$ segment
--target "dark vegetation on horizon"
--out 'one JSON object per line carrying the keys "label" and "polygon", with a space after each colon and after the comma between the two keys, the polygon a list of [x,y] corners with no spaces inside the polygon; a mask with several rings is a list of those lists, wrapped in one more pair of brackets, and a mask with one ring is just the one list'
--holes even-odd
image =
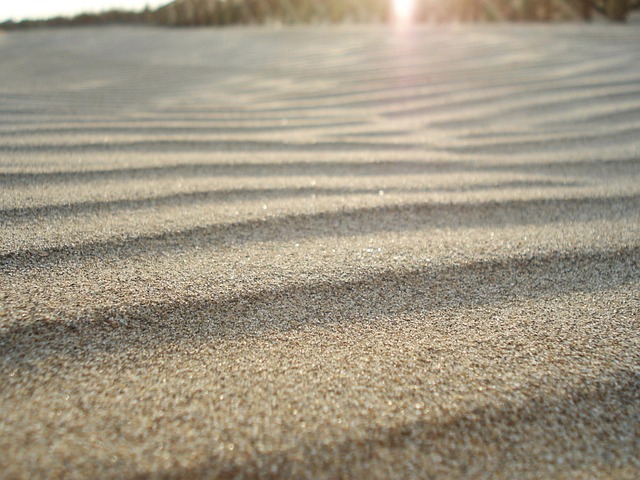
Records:
{"label": "dark vegetation on horizon", "polygon": [[[296,23],[387,22],[392,18],[391,0],[176,0],[155,10],[146,9],[141,12],[113,10],[96,14],[81,14],[74,17],[60,17],[44,20],[27,20],[19,22],[10,21],[0,24],[0,28],[7,30],[39,27],[104,25],[117,23],[126,24],[142,24],[176,26],[220,26],[224,25],[278,23],[292,24]],[[458,21],[465,22],[510,21],[546,21],[591,20],[594,15],[603,15],[613,21],[624,22],[632,9],[640,9],[640,0],[416,0],[416,22],[439,22]]]}

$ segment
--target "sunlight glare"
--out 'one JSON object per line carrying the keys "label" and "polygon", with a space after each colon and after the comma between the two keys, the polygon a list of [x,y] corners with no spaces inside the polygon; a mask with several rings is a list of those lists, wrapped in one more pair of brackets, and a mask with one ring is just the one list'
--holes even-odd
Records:
{"label": "sunlight glare", "polygon": [[416,0],[393,0],[393,11],[394,21],[398,23],[405,24],[410,23],[414,18],[416,4]]}

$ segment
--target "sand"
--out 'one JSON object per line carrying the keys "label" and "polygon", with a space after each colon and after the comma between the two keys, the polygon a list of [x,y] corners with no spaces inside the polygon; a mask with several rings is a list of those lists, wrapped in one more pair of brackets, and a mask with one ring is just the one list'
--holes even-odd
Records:
{"label": "sand", "polygon": [[637,25],[546,25],[424,26],[407,32],[381,26],[199,29],[109,28],[42,30],[0,36],[0,473],[2,478],[636,478],[640,477],[640,30]]}

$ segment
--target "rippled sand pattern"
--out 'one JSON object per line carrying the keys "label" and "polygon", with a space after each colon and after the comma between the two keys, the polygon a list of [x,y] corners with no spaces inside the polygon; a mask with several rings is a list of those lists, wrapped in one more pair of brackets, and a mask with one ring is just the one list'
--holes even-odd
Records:
{"label": "rippled sand pattern", "polygon": [[495,26],[425,27],[403,32],[383,27],[333,27],[167,30],[148,28],[108,28],[34,31],[0,35],[0,477],[9,478],[636,478],[640,476],[640,32],[638,25]]}

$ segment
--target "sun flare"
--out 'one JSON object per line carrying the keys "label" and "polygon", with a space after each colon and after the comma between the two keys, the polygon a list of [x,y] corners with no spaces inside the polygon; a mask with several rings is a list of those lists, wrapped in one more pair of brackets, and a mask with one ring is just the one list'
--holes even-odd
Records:
{"label": "sun flare", "polygon": [[416,1],[414,0],[393,0],[393,13],[395,21],[402,23],[407,23],[412,21],[415,13]]}

